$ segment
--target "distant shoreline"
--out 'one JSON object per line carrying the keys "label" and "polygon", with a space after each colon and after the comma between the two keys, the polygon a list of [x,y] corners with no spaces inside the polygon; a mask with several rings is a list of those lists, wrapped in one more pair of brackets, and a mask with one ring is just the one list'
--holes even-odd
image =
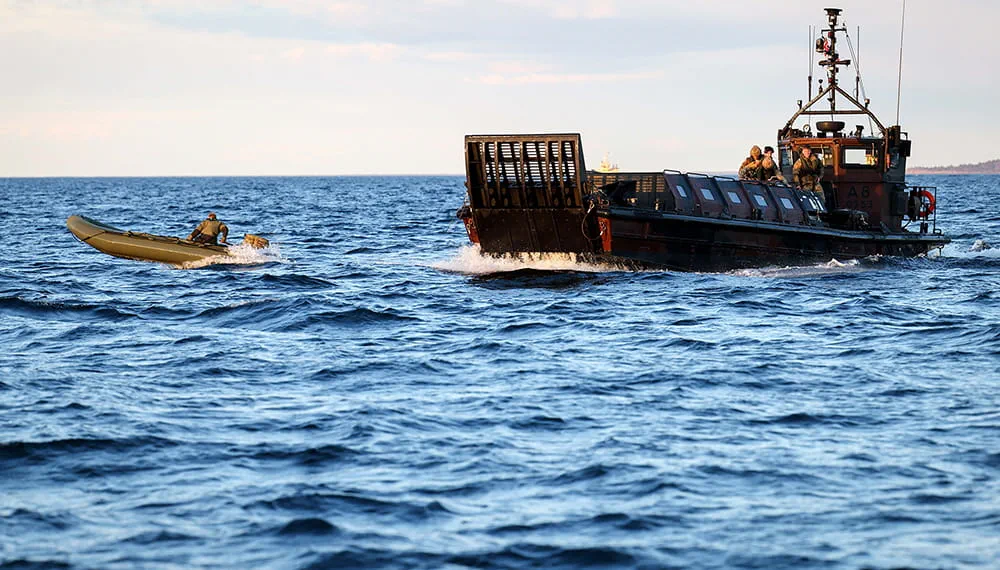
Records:
{"label": "distant shoreline", "polygon": [[969,171],[964,170],[942,169],[940,170],[928,168],[914,168],[912,169],[907,169],[907,174],[924,175],[994,175],[1000,175],[1000,172],[991,172]]}
{"label": "distant shoreline", "polygon": [[929,167],[915,167],[906,169],[908,174],[978,174],[1000,174],[1000,159],[974,164],[969,164]]}

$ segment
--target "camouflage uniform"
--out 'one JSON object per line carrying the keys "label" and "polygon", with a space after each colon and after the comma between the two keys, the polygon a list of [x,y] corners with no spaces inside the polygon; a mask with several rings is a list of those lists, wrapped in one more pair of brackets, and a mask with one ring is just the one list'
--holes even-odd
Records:
{"label": "camouflage uniform", "polygon": [[760,180],[764,181],[768,181],[772,179],[776,179],[785,182],[785,180],[781,172],[776,163],[770,157],[764,156],[760,170]]}
{"label": "camouflage uniform", "polygon": [[217,239],[221,232],[224,243],[228,235],[228,227],[222,222],[216,219],[214,215],[210,215],[206,220],[202,221],[192,233],[188,236],[188,240],[214,245],[218,243]]}
{"label": "camouflage uniform", "polygon": [[750,156],[745,159],[739,168],[738,175],[740,179],[760,179],[761,173],[761,165],[762,155],[760,147],[755,145],[751,149]]}
{"label": "camouflage uniform", "polygon": [[793,166],[793,181],[795,185],[805,190],[813,191],[822,194],[823,190],[819,182],[822,177],[824,168],[822,163],[819,158],[811,154],[808,158],[800,156]]}

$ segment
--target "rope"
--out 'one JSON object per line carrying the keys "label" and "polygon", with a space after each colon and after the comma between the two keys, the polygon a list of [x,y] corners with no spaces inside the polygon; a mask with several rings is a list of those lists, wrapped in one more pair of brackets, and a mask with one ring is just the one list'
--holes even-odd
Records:
{"label": "rope", "polygon": [[[867,99],[867,95],[860,64],[859,52],[856,52],[849,34],[845,33],[845,36],[853,59],[854,59],[862,95],[864,99]],[[869,123],[869,132],[874,132],[874,127],[870,116],[868,117]],[[845,22],[845,29],[847,27]]]}
{"label": "rope", "polygon": [[585,227],[586,221],[590,214],[595,208],[595,203],[591,202],[591,203],[581,222],[581,232],[585,239],[591,241],[595,241],[601,238],[600,234],[596,237],[590,237],[587,233]]}

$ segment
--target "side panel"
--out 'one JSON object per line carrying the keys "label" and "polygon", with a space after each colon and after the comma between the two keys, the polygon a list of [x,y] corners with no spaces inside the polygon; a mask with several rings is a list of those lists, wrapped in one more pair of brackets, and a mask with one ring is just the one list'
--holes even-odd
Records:
{"label": "side panel", "polygon": [[689,183],[686,176],[680,172],[667,170],[663,174],[664,179],[667,184],[667,188],[671,193],[674,199],[674,208],[677,213],[688,214],[693,214],[695,211],[695,204],[694,192]]}
{"label": "side panel", "polygon": [[692,191],[696,204],[696,213],[711,217],[719,217],[728,216],[728,206],[721,192],[718,188],[713,178],[705,176],[692,174],[688,174],[687,179]]}
{"label": "side panel", "polygon": [[779,222],[783,220],[781,216],[781,210],[768,186],[760,182],[750,181],[740,181],[749,197],[751,204],[755,211],[756,219]]}
{"label": "side panel", "polygon": [[730,215],[735,218],[750,219],[754,219],[754,212],[755,208],[751,202],[751,198],[739,181],[732,179],[718,178],[716,179],[723,196],[727,200]]}
{"label": "side panel", "polygon": [[806,216],[804,211],[795,192],[790,187],[770,186],[770,190],[776,201],[783,221],[790,224],[800,224],[804,223]]}

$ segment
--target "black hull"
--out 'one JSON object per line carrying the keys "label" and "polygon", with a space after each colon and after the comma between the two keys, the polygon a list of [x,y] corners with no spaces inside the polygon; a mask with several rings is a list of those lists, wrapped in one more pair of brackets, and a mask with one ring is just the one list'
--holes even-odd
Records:
{"label": "black hull", "polygon": [[723,271],[735,269],[781,265],[799,265],[880,256],[915,257],[944,246],[950,241],[942,235],[909,233],[897,234],[842,230],[813,226],[791,226],[783,224],[742,220],[727,220],[639,211],[628,208],[611,209],[596,213],[603,231],[611,236],[602,236],[603,253],[597,255],[609,261],[622,260],[686,271]]}

